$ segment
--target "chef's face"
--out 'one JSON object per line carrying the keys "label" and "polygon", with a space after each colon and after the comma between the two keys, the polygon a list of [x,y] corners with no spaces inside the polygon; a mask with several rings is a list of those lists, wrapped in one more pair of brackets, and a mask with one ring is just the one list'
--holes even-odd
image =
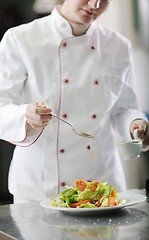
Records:
{"label": "chef's face", "polygon": [[62,7],[61,12],[61,13],[70,23],[75,24],[84,25],[88,26],[99,16],[106,10],[111,0],[65,0]]}

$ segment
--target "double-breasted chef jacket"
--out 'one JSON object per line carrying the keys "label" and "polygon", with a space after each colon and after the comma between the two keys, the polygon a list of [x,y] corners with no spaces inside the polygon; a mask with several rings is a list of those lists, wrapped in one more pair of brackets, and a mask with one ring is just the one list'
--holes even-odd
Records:
{"label": "double-breasted chef jacket", "polygon": [[[105,181],[115,186],[119,192],[126,189],[124,175],[118,151],[113,138],[113,128],[117,131],[120,136],[126,139],[130,139],[129,126],[133,119],[140,118],[146,118],[140,110],[139,104],[136,95],[136,89],[133,66],[132,54],[130,42],[121,35],[102,26],[98,22],[93,22],[85,34],[80,36],[73,36],[71,27],[68,22],[61,16],[55,7],[51,15],[38,19],[26,24],[9,29],[4,35],[0,45],[0,138],[16,145],[10,167],[9,176],[9,190],[13,194],[20,197],[39,201],[45,198],[53,196],[64,190],[66,185],[71,186],[76,179],[83,179],[87,181]],[[54,112],[65,120],[69,121],[79,131],[86,132],[96,136],[91,142],[89,139],[77,136],[68,125],[54,118],[46,128],[42,129],[33,129],[26,133],[25,128],[25,114],[27,104],[36,101],[45,101]],[[94,161],[90,159],[91,151],[94,157]]]}

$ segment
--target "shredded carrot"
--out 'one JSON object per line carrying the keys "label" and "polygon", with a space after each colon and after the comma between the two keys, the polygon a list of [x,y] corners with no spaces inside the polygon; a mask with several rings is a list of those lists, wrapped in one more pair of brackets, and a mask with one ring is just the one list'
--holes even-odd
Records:
{"label": "shredded carrot", "polygon": [[70,204],[71,209],[72,208],[76,208],[83,204],[90,202],[89,198],[88,200],[85,200],[83,201]]}

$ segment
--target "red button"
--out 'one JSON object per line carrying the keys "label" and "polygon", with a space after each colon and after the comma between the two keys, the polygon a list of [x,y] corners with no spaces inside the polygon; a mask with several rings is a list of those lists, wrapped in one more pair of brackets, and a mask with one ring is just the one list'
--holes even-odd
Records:
{"label": "red button", "polygon": [[60,184],[61,186],[65,186],[65,182],[61,182]]}
{"label": "red button", "polygon": [[67,114],[63,114],[62,116],[63,118],[67,118]]}
{"label": "red button", "polygon": [[68,83],[70,81],[68,79],[64,79],[64,83]]}
{"label": "red button", "polygon": [[63,47],[66,47],[67,45],[67,43],[65,42],[63,42]]}
{"label": "red button", "polygon": [[90,48],[94,50],[96,48],[94,46],[90,46],[92,47]]}
{"label": "red button", "polygon": [[60,149],[60,153],[64,153],[66,151],[64,149]]}
{"label": "red button", "polygon": [[98,85],[99,83],[98,79],[97,81],[96,79],[94,82],[95,85]]}
{"label": "red button", "polygon": [[91,148],[90,145],[89,146],[88,144],[87,149],[91,150],[89,149]]}
{"label": "red button", "polygon": [[96,117],[95,113],[94,115],[93,113],[92,118],[95,119]]}

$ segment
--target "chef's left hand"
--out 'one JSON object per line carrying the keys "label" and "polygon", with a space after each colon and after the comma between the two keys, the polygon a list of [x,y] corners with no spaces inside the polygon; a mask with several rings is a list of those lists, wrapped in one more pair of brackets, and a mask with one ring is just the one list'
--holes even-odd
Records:
{"label": "chef's left hand", "polygon": [[135,139],[134,135],[134,131],[137,129],[138,129],[137,132],[138,138],[140,138],[141,139],[143,144],[143,149],[141,150],[145,151],[149,150],[149,122],[145,120],[141,119],[137,119],[133,121],[130,126],[130,134],[132,139]]}

